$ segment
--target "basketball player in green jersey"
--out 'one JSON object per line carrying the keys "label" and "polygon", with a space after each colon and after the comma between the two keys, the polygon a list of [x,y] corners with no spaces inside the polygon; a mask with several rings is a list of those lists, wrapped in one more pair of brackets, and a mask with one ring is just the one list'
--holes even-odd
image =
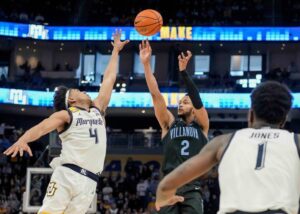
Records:
{"label": "basketball player in green jersey", "polygon": [[[143,41],[140,45],[140,59],[144,66],[146,82],[153,100],[155,115],[162,129],[162,142],[164,146],[164,161],[162,169],[164,177],[182,163],[199,153],[200,150],[206,145],[209,126],[209,120],[207,112],[204,108],[196,86],[191,79],[186,71],[187,65],[192,56],[191,52],[187,50],[187,57],[183,53],[178,56],[179,69],[181,76],[187,87],[188,94],[183,97],[179,102],[178,111],[178,118],[175,118],[173,114],[168,110],[163,97],[159,90],[157,82],[152,72],[150,64],[152,50],[148,41]],[[200,190],[199,180],[195,180],[178,189],[177,194],[185,198],[184,202],[163,208],[159,213],[181,213],[196,214],[203,213],[203,205]]]}

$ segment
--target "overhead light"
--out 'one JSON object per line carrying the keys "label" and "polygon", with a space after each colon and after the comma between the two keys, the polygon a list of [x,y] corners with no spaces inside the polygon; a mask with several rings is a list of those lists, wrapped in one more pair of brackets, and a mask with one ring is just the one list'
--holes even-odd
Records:
{"label": "overhead light", "polygon": [[21,108],[21,111],[24,112],[25,110],[25,108]]}
{"label": "overhead light", "polygon": [[126,92],[126,88],[122,88],[121,87],[120,92]]}
{"label": "overhead light", "polygon": [[201,45],[203,44],[199,43],[199,47],[203,46]]}
{"label": "overhead light", "polygon": [[220,43],[220,47],[223,47],[223,45],[224,44]]}
{"label": "overhead light", "polygon": [[120,83],[118,83],[117,82],[116,87],[120,87]]}
{"label": "overhead light", "polygon": [[18,48],[19,51],[22,51],[22,48]]}
{"label": "overhead light", "polygon": [[126,83],[122,83],[122,87],[125,88],[126,87]]}
{"label": "overhead light", "polygon": [[134,77],[130,76],[130,80],[133,80],[133,78]]}
{"label": "overhead light", "polygon": [[261,51],[257,50],[257,54],[261,53],[259,52]]}
{"label": "overhead light", "polygon": [[90,48],[89,53],[92,53],[92,50]]}
{"label": "overhead light", "polygon": [[146,112],[144,109],[140,112],[143,114],[147,113]]}
{"label": "overhead light", "polygon": [[61,43],[61,46],[64,46],[64,43]]}
{"label": "overhead light", "polygon": [[285,47],[287,45],[284,43],[282,43],[282,46]]}
{"label": "overhead light", "polygon": [[204,53],[204,50],[201,50],[201,53]]}
{"label": "overhead light", "polygon": [[237,52],[240,54],[243,52],[240,50]]}
{"label": "overhead light", "polygon": [[60,48],[60,51],[63,51],[63,48]]}
{"label": "overhead light", "polygon": [[36,49],[33,49],[33,52],[36,52]]}
{"label": "overhead light", "polygon": [[27,46],[26,45],[26,49],[29,49],[31,47]]}
{"label": "overhead light", "polygon": [[35,45],[38,43],[35,41],[32,43]]}

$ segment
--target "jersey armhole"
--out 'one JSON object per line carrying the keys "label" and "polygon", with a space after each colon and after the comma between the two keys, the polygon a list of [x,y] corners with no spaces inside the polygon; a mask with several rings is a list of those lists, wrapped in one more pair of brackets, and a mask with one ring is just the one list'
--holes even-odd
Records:
{"label": "jersey armhole", "polygon": [[164,136],[164,137],[161,138],[161,142],[163,142],[163,141],[166,137],[167,136],[169,131],[173,125],[178,121],[174,118],[174,120],[169,127],[168,131],[167,132]]}
{"label": "jersey armhole", "polygon": [[294,132],[294,139],[296,146],[299,158],[300,158],[300,151],[299,138],[298,134],[295,134]]}
{"label": "jersey armhole", "polygon": [[228,143],[225,148],[220,158],[219,163],[220,164],[225,154],[233,139],[236,133],[237,132],[233,132],[228,142]]}
{"label": "jersey armhole", "polygon": [[73,121],[73,117],[72,113],[68,108],[67,111],[70,117],[70,122],[65,124],[64,129],[62,131],[58,132],[59,135],[66,131],[67,130],[68,130],[71,125]]}

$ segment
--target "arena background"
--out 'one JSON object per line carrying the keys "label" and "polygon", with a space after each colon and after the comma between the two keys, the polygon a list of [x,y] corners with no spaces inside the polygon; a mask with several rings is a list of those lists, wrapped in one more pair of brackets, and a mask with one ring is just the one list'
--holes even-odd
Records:
{"label": "arena background", "polygon": [[[274,80],[287,84],[293,92],[293,108],[289,115],[286,127],[289,131],[300,132],[300,122],[300,2],[296,0],[176,0],[171,3],[164,0],[124,0],[58,1],[2,0],[0,6],[0,213],[28,213],[22,210],[27,206],[40,206],[49,177],[38,173],[31,176],[30,189],[26,197],[26,172],[29,167],[39,168],[48,166],[50,160],[60,153],[60,144],[55,132],[31,144],[35,157],[7,158],[1,153],[7,148],[27,129],[52,113],[52,98],[55,87],[62,84],[88,91],[93,98],[96,93],[112,49],[110,43],[115,28],[122,29],[122,39],[132,40],[120,55],[118,75],[109,109],[107,113],[108,150],[104,172],[99,182],[97,197],[95,201],[97,213],[149,213],[153,209],[156,188],[161,177],[160,168],[162,161],[162,146],[160,140],[160,129],[153,111],[151,97],[148,91],[138,55],[138,45],[141,40],[147,38],[138,34],[133,27],[133,21],[137,13],[144,9],[151,8],[160,12],[164,20],[164,25],[159,33],[148,38],[152,44],[153,56],[152,65],[161,90],[168,105],[172,112],[176,113],[176,103],[185,92],[185,88],[178,73],[177,56],[181,51],[192,50],[193,56],[187,70],[194,78],[210,118],[210,127],[209,138],[236,130],[247,126],[247,112],[250,105],[249,94],[256,85],[267,80]],[[205,208],[205,214],[214,214],[218,209],[219,192],[217,174],[215,168],[203,182],[201,187]],[[146,191],[137,192],[138,185]]]}

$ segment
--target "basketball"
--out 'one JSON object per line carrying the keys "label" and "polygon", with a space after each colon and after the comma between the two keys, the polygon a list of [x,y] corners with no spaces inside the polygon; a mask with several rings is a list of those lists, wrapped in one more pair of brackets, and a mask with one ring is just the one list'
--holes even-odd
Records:
{"label": "basketball", "polygon": [[159,32],[161,27],[163,24],[163,20],[161,14],[155,10],[150,9],[146,9],[146,10],[141,11],[136,17],[134,21],[134,25],[136,30],[142,35],[146,36],[150,36],[155,34]]}

